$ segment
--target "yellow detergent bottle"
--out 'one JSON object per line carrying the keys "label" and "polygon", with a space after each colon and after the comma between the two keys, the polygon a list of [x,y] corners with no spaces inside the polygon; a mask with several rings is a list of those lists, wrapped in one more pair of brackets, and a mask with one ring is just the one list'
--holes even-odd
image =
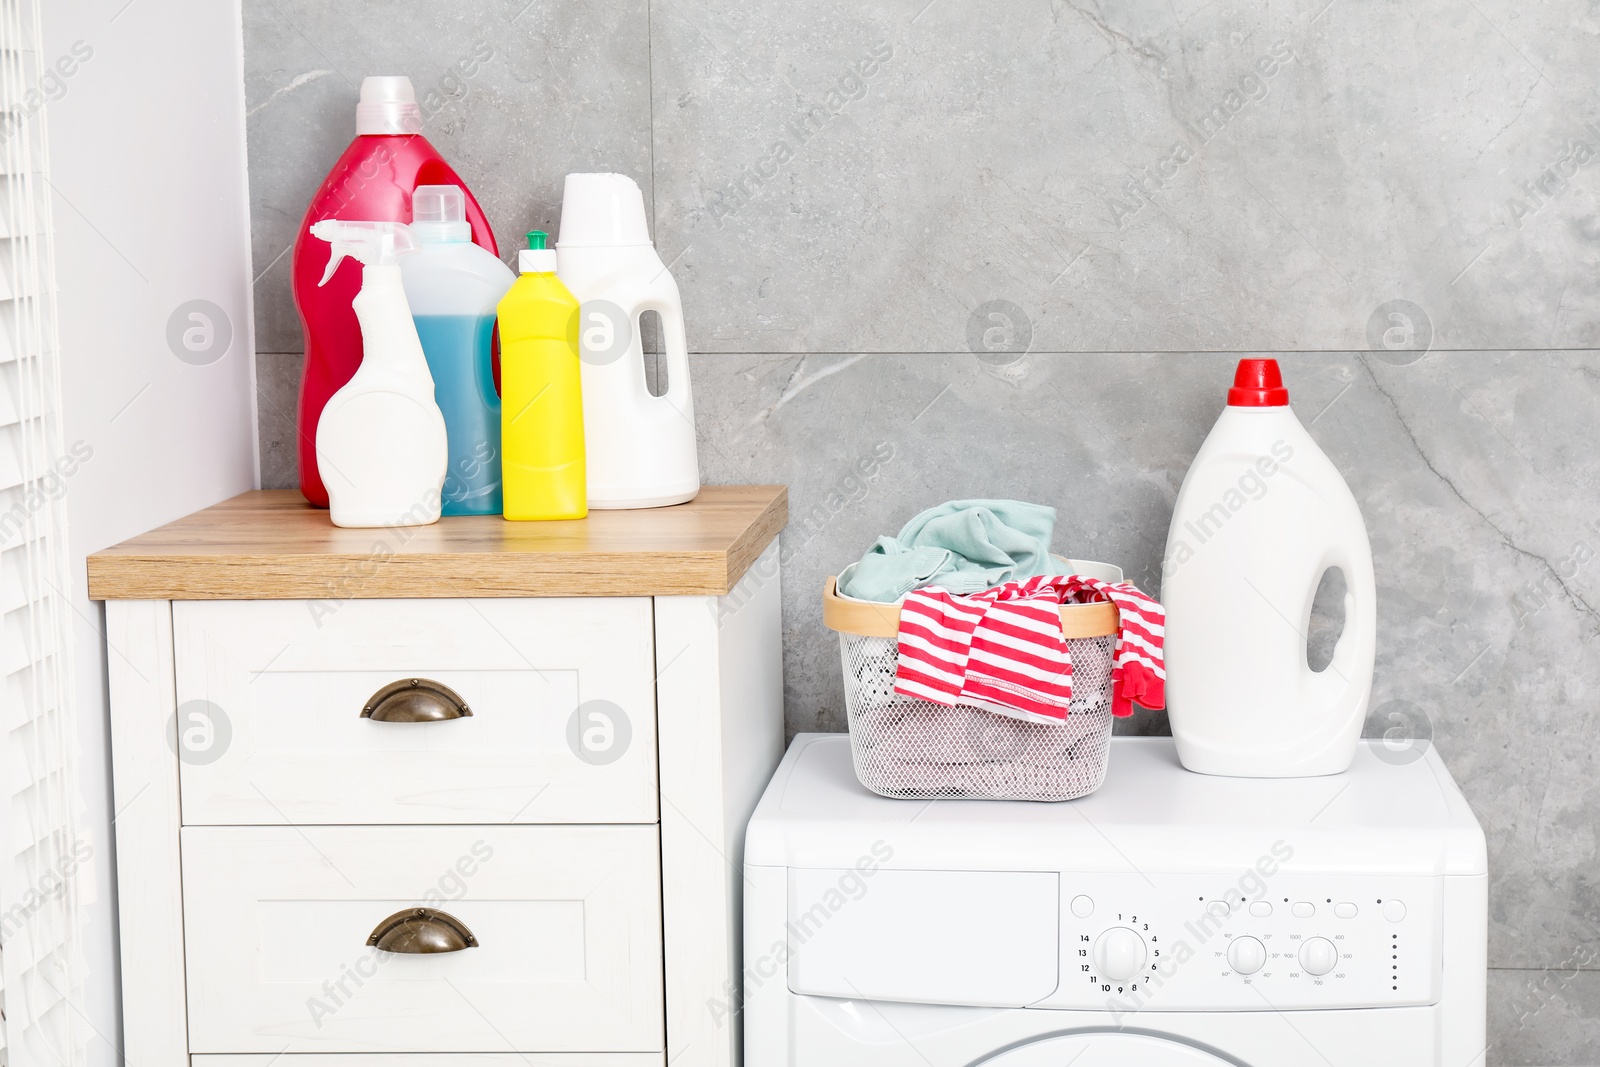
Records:
{"label": "yellow detergent bottle", "polygon": [[556,251],[547,248],[547,235],[540,230],[528,233],[529,248],[519,253],[520,276],[497,306],[501,352],[502,448],[505,519],[512,520],[552,520],[584,518],[587,514],[584,430],[578,333],[579,303],[556,275]]}

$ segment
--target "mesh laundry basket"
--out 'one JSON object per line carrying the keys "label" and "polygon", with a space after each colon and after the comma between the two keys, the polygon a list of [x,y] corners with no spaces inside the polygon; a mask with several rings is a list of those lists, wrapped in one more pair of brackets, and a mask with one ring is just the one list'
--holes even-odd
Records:
{"label": "mesh laundry basket", "polygon": [[[946,706],[896,694],[898,606],[847,599],[837,594],[835,578],[828,578],[824,593],[824,624],[839,633],[849,730],[857,777],[865,787],[886,797],[914,799],[973,798],[1061,801],[1088,794],[1101,786],[1106,773],[1113,719],[1111,704],[1117,610],[1109,603],[1062,606],[1062,617],[1073,666],[1073,692],[1067,718],[1061,724],[1017,720],[971,705]],[[1106,565],[1075,564],[1075,573],[1117,570]]]}

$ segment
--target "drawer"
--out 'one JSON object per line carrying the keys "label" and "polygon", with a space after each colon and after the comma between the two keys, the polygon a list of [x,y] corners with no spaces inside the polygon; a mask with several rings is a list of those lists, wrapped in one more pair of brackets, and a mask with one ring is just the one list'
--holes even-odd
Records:
{"label": "drawer", "polygon": [[[185,824],[562,823],[652,822],[658,817],[651,601],[647,598],[551,598],[539,599],[178,602],[173,607],[182,809]],[[452,716],[457,698],[471,714],[431,721],[380,721],[409,709]],[[368,718],[362,712],[385,687],[408,689],[412,678],[423,683],[397,695]]]}
{"label": "drawer", "polygon": [[[664,1048],[659,849],[655,826],[415,827],[187,827],[182,830],[184,929],[191,1051],[196,1053],[659,1052]],[[425,954],[385,951],[366,942],[388,917],[420,906],[446,915],[431,922],[433,933],[470,932],[476,946]]]}

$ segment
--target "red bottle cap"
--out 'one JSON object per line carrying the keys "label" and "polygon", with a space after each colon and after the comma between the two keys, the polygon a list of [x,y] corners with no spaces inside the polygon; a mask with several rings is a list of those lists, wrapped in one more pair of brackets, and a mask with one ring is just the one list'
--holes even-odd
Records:
{"label": "red bottle cap", "polygon": [[1275,359],[1241,359],[1238,365],[1233,386],[1228,392],[1228,406],[1261,407],[1287,406],[1289,402],[1288,390],[1284,387],[1280,369]]}

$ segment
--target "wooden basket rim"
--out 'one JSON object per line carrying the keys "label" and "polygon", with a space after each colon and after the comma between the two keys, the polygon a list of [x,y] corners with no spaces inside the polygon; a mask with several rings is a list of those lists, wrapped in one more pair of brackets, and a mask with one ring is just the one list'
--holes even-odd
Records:
{"label": "wooden basket rim", "polygon": [[[870,602],[842,598],[837,591],[837,575],[826,578],[823,594],[823,620],[826,627],[837,632],[858,636],[895,638],[898,634],[899,607],[895,604]],[[1064,605],[1060,606],[1063,634],[1068,640],[1116,635],[1119,629],[1120,617],[1116,606],[1109,602]]]}

